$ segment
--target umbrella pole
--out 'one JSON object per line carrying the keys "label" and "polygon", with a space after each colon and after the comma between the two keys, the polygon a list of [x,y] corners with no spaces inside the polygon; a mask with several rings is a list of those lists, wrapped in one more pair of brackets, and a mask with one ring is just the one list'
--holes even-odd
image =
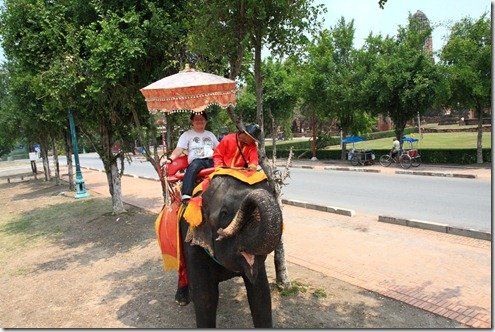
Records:
{"label": "umbrella pole", "polygon": [[166,125],[166,117],[162,112],[162,124],[161,128],[162,144],[162,153],[165,154],[167,150],[166,148],[165,135],[165,129],[164,129]]}
{"label": "umbrella pole", "polygon": [[[171,201],[170,194],[171,189],[167,179],[167,173],[168,164],[165,163],[165,167],[163,168],[164,172],[162,174],[164,180],[165,186],[165,203],[168,207],[169,206],[171,205]],[[165,140],[164,128],[166,125],[167,131],[167,135],[169,135],[169,131],[168,130],[169,128],[166,114],[162,113],[163,118],[162,133],[162,137],[163,153],[164,157],[168,152],[168,147]]]}

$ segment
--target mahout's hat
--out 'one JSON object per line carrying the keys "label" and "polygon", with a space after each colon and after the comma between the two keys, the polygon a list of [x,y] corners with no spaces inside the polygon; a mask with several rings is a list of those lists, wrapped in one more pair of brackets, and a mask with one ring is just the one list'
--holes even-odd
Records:
{"label": "mahout's hat", "polygon": [[260,140],[261,132],[259,125],[252,123],[254,124],[250,124],[246,125],[244,129],[241,130],[245,133],[257,142],[261,141]]}

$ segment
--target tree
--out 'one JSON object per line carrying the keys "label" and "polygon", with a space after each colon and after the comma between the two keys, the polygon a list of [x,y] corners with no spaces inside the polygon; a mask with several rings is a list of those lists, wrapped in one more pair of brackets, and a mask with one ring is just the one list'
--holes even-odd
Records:
{"label": "tree", "polygon": [[[268,116],[264,121],[265,133],[271,135],[273,140],[273,159],[276,155],[275,144],[278,134],[278,128],[281,127],[286,133],[289,131],[293,116],[293,112],[297,99],[293,84],[295,74],[291,72],[292,66],[288,65],[287,63],[275,60],[270,57],[263,61],[262,68],[264,74],[263,87],[264,92],[263,99],[264,109]],[[243,89],[236,109],[238,114],[242,115],[243,120],[256,121],[256,102],[254,77],[252,74],[246,76],[246,88]]]}
{"label": "tree", "polygon": [[[120,186],[120,177],[124,166],[122,154],[114,155],[111,150],[114,143],[123,138],[130,138],[129,134],[155,128],[138,89],[148,84],[150,79],[177,70],[181,63],[185,31],[185,1],[157,3],[153,1],[131,1],[123,3],[116,1],[98,3],[67,0],[57,3],[41,1],[6,0],[6,10],[2,12],[1,32],[7,57],[13,62],[18,73],[18,91],[32,93],[24,98],[24,107],[32,105],[32,113],[51,125],[45,130],[34,130],[40,134],[49,133],[65,125],[68,106],[73,110],[79,128],[90,139],[102,158],[107,175],[114,213],[124,212]],[[117,163],[119,157],[121,162],[119,175]],[[139,130],[133,130],[133,119]]]}
{"label": "tree", "polygon": [[[225,56],[228,60],[230,67],[230,78],[234,80],[240,72],[245,55],[252,50],[254,54],[254,68],[256,99],[257,121],[260,125],[264,137],[263,124],[263,98],[261,64],[261,49],[265,45],[277,54],[289,54],[306,38],[303,34],[304,30],[312,28],[318,11],[317,7],[313,7],[309,0],[295,0],[288,2],[284,0],[268,1],[234,1],[218,0],[216,1],[195,1],[191,10],[195,19],[191,28],[192,32],[191,37],[193,49],[199,50],[208,55],[219,58]],[[261,164],[273,186],[276,186],[272,176],[273,170],[265,165],[264,160],[265,151],[263,139],[260,144]],[[230,108],[228,110],[233,122],[239,125],[239,121]],[[276,280],[280,281],[278,273]],[[200,49],[199,45],[204,45]]]}
{"label": "tree", "polygon": [[334,52],[333,46],[331,42],[331,34],[329,30],[322,30],[315,38],[313,42],[308,44],[306,48],[306,55],[302,61],[291,57],[291,62],[297,70],[296,80],[295,84],[299,99],[299,107],[303,115],[309,118],[312,130],[312,158],[316,160],[317,138],[321,138],[326,135],[322,132],[324,123],[329,123],[332,116],[328,110],[328,103],[329,97],[326,96],[327,88],[331,83],[333,72],[335,65],[333,56]]}
{"label": "tree", "polygon": [[10,152],[14,147],[16,142],[19,138],[18,136],[19,132],[16,124],[15,115],[12,111],[12,99],[8,88],[10,84],[9,74],[4,64],[0,68],[0,131],[3,135],[0,135],[0,156]]}
{"label": "tree", "polygon": [[2,35],[2,43],[6,56],[10,60],[7,67],[9,71],[10,79],[11,111],[17,114],[18,125],[22,125],[24,137],[31,143],[38,142],[42,147],[41,151],[45,173],[45,180],[51,179],[48,157],[48,151],[53,144],[55,138],[60,136],[64,123],[60,118],[57,109],[53,108],[44,92],[43,83],[43,74],[49,67],[51,58],[60,52],[59,42],[64,34],[56,28],[58,20],[54,19],[60,11],[61,5],[48,8],[49,4],[39,1],[35,2],[18,0],[16,1],[5,1],[5,7],[1,14],[0,34]]}
{"label": "tree", "polygon": [[[363,106],[362,93],[362,85],[367,73],[366,63],[363,60],[363,53],[353,48],[354,30],[354,21],[347,23],[342,16],[335,26],[331,28],[329,41],[332,45],[333,67],[329,74],[328,83],[323,93],[329,112],[334,116],[341,131],[341,136],[346,138],[348,134],[360,135],[360,133],[369,131],[373,119],[365,110]],[[345,161],[345,144],[342,144],[341,159]]]}
{"label": "tree", "polygon": [[395,126],[395,133],[398,138],[402,137],[406,124],[418,114],[424,114],[434,103],[437,87],[440,80],[439,72],[433,61],[431,55],[423,51],[423,46],[426,38],[431,32],[430,28],[423,28],[418,20],[409,15],[409,25],[405,27],[400,27],[397,37],[368,37],[365,47],[374,54],[368,58],[375,61],[369,74],[363,83],[363,91],[367,94],[362,98],[367,101],[367,109],[376,114],[380,113],[390,116]]}
{"label": "tree", "polygon": [[442,66],[446,69],[447,83],[449,87],[450,93],[447,98],[446,105],[456,108],[461,107],[475,110],[478,121],[477,150],[477,163],[483,163],[482,152],[482,135],[483,131],[482,127],[484,110],[490,108],[491,104],[491,88],[492,84],[491,79],[491,50],[492,48],[490,19],[485,12],[479,19],[464,18],[452,26],[449,37],[447,42],[441,51],[440,56]]}

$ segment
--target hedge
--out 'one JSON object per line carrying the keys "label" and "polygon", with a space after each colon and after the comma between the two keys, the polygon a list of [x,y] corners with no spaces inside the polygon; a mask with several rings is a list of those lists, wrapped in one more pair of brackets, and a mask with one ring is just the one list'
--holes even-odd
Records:
{"label": "hedge", "polygon": [[[421,149],[420,152],[422,163],[431,164],[459,164],[463,165],[476,163],[477,155],[477,150],[474,148],[470,149]],[[316,150],[316,157],[320,160],[340,160],[341,154],[341,150]],[[301,155],[300,159],[310,159],[312,155],[311,149],[293,149],[294,159]],[[487,163],[491,163],[491,149],[482,149],[483,158],[483,162]],[[287,158],[290,150],[282,150],[277,147],[277,158]],[[377,159],[384,154],[388,154],[390,150],[388,149],[375,149],[373,151]],[[272,154],[272,147],[265,147],[266,155],[270,157]]]}

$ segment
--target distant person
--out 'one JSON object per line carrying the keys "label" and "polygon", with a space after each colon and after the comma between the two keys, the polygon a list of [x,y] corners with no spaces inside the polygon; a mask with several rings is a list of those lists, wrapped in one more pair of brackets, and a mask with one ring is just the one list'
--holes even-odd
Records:
{"label": "distant person", "polygon": [[223,138],[224,137],[228,134],[228,132],[227,128],[222,128],[218,137],[218,141],[220,142]]}
{"label": "distant person", "polygon": [[394,139],[393,137],[393,143],[392,148],[390,153],[392,158],[396,159],[396,157],[398,157],[400,150],[400,142],[396,136]]}
{"label": "distant person", "polygon": [[217,147],[219,143],[215,135],[211,132],[205,129],[207,122],[207,116],[205,112],[192,113],[190,117],[192,129],[186,131],[180,136],[176,147],[167,160],[167,164],[171,162],[183,153],[187,151],[188,161],[188,166],[183,179],[182,190],[182,203],[188,202],[191,197],[197,174],[203,169],[213,167],[213,150]]}
{"label": "distant person", "polygon": [[224,136],[220,143],[215,150],[213,156],[214,167],[247,168],[256,170],[259,163],[257,147],[257,142],[259,142],[261,131],[260,127],[256,124],[248,124],[244,130],[240,130],[236,133],[232,133]]}

